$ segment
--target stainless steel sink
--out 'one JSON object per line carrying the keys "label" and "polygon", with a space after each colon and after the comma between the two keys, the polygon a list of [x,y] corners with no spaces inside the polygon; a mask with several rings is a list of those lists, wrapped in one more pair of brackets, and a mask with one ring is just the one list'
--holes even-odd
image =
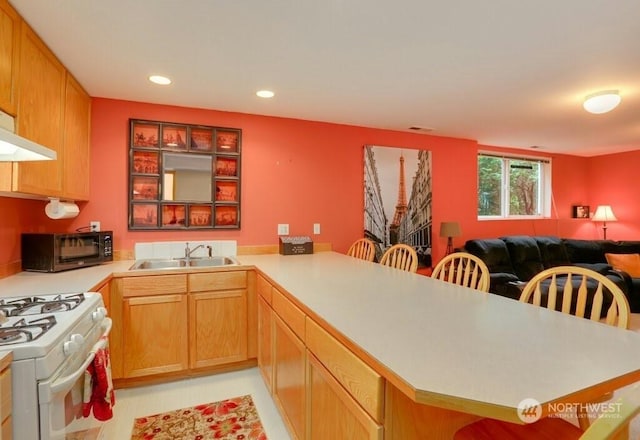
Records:
{"label": "stainless steel sink", "polygon": [[213,267],[217,266],[238,265],[239,263],[234,258],[223,256],[215,256],[208,258],[202,258],[190,259],[189,266],[198,267]]}
{"label": "stainless steel sink", "polygon": [[234,258],[225,256],[213,256],[215,257],[198,258],[163,259],[148,259],[136,261],[130,268],[130,270],[159,269],[169,269],[193,267],[213,267],[235,265],[239,265],[238,261]]}

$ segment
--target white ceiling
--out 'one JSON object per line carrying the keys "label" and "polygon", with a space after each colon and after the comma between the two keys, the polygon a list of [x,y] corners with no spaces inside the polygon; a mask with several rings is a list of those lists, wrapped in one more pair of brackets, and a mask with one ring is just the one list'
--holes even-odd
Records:
{"label": "white ceiling", "polygon": [[[412,126],[433,129],[432,134],[474,139],[485,145],[506,146],[587,156],[640,149],[640,0],[395,0],[91,0],[9,0],[92,96],[295,118],[405,131]],[[623,103],[610,114],[591,115],[580,106],[585,95],[604,89],[620,89]],[[147,82],[149,74],[162,74],[173,78],[173,84],[163,88]],[[270,101],[255,97],[255,91],[267,88],[277,93]]]}

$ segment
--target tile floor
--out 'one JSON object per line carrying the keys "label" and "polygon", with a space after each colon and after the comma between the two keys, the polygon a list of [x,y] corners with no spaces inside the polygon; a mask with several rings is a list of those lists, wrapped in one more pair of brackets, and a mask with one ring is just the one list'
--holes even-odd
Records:
{"label": "tile floor", "polygon": [[102,431],[101,440],[130,440],[134,419],[143,416],[244,395],[251,394],[267,436],[271,440],[289,440],[290,437],[257,368],[253,368],[233,372],[189,379],[149,386],[116,390],[116,402],[113,419],[105,424]]}

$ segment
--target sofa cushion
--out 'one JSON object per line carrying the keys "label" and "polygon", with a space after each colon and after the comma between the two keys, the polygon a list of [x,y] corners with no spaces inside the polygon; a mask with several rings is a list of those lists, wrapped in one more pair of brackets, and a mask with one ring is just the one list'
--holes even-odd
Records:
{"label": "sofa cushion", "polygon": [[501,239],[473,239],[466,242],[464,247],[466,251],[482,259],[491,273],[506,273],[515,274],[506,245]]}
{"label": "sofa cushion", "polygon": [[628,254],[620,254],[606,253],[605,256],[608,262],[614,269],[626,272],[626,273],[635,278],[640,276],[640,256],[638,253]]}
{"label": "sofa cushion", "polygon": [[500,238],[505,242],[507,247],[515,273],[521,281],[528,281],[536,274],[544,270],[544,266],[542,262],[542,258],[536,240],[530,236],[508,236]]}
{"label": "sofa cushion", "polygon": [[572,265],[563,242],[559,237],[553,236],[536,236],[534,238],[539,248],[543,264],[545,268],[567,265]]}
{"label": "sofa cushion", "polygon": [[609,249],[615,247],[615,242],[602,240],[590,240],[568,239],[562,239],[569,258],[572,263],[606,263],[605,252],[610,252]]}

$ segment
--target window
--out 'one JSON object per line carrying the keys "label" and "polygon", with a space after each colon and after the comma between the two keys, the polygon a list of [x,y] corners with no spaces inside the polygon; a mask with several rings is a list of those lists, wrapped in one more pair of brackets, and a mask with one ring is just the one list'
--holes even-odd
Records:
{"label": "window", "polygon": [[478,217],[482,219],[499,218],[518,218],[549,217],[551,204],[551,163],[549,159],[498,155],[493,153],[480,153],[478,157]]}

